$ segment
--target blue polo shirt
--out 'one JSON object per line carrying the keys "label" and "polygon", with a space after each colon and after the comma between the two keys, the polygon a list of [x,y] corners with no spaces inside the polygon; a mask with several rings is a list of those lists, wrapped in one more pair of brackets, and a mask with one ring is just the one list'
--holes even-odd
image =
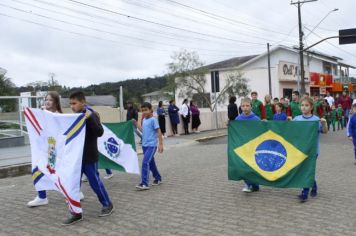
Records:
{"label": "blue polo shirt", "polygon": [[243,113],[242,113],[238,116],[234,119],[237,120],[253,120],[258,121],[261,119],[257,116],[252,112],[251,111],[250,115],[247,115],[247,116]]}
{"label": "blue polo shirt", "polygon": [[149,118],[145,118],[143,119],[142,130],[142,146],[145,147],[156,147],[157,145],[157,129],[159,129],[159,125],[157,120],[155,117],[151,117]]}

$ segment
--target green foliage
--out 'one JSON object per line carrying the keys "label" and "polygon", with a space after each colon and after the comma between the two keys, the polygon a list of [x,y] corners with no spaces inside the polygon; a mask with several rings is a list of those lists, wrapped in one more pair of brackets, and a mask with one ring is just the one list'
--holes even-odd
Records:
{"label": "green foliage", "polygon": [[212,110],[212,104],[209,96],[206,95],[210,93],[206,89],[206,82],[205,76],[209,71],[203,67],[204,63],[199,59],[199,55],[195,52],[190,52],[186,50],[181,50],[183,51],[175,52],[171,57],[173,61],[168,64],[169,73],[170,79],[170,83],[174,83],[174,87],[179,89],[179,96],[184,98],[188,97],[192,99],[193,95],[196,99],[205,104]]}
{"label": "green foliage", "polygon": [[248,83],[248,79],[244,78],[242,74],[238,71],[227,75],[225,79],[226,85],[217,94],[216,98],[210,96],[210,92],[206,87],[207,82],[206,75],[209,74],[209,70],[203,66],[203,62],[201,62],[197,53],[195,52],[190,52],[186,50],[174,53],[172,57],[173,62],[168,64],[169,72],[170,70],[171,83],[174,82],[175,86],[180,91],[179,96],[185,98],[187,97],[192,98],[200,104],[204,104],[204,107],[209,107],[212,112],[215,109],[216,105],[225,102],[227,97],[232,95],[240,97],[247,96],[249,92]]}
{"label": "green foliage", "polygon": [[[11,81],[11,79],[7,77],[3,74],[4,75],[0,75],[0,96],[16,96],[17,94],[16,88],[15,84]],[[0,111],[5,112],[12,112],[16,110],[16,106],[17,102],[15,99],[1,99],[0,102]]]}

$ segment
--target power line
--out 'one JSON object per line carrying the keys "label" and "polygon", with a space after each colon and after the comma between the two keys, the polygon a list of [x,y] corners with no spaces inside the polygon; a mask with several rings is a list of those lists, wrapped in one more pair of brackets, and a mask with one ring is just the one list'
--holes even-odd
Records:
{"label": "power line", "polygon": [[206,15],[211,16],[215,18],[223,19],[231,23],[241,24],[244,25],[258,29],[263,31],[276,33],[279,34],[284,35],[286,36],[287,34],[278,31],[270,30],[272,29],[267,29],[254,25],[241,21],[235,19],[229,18],[210,12],[193,7],[173,0],[164,0],[189,9],[200,12]]}
{"label": "power line", "polygon": [[[100,41],[104,41],[120,45],[121,46],[124,44],[128,46],[135,47],[139,47],[151,50],[168,53],[172,53],[172,51],[159,48],[155,48],[147,46],[134,44],[125,42],[123,41],[118,41],[90,35],[82,33],[79,33],[75,31],[67,30],[57,27],[53,26],[49,26],[49,25],[33,21],[18,17],[13,16],[0,12],[0,16],[2,16],[20,21],[36,25],[53,30],[62,32],[79,36],[89,38],[95,39]],[[201,53],[200,51],[199,55],[213,56],[230,57],[236,56],[237,55],[232,53],[230,54],[220,54],[214,53],[216,54]]]}
{"label": "power line", "polygon": [[[62,15],[71,17],[76,19],[83,20],[98,24],[104,25],[109,27],[116,28],[116,26],[112,24],[109,24],[92,20],[85,18],[79,17],[75,15],[68,14],[61,12],[42,7],[32,4],[20,1],[21,0],[12,0],[12,1],[25,5],[33,7],[50,12],[51,12]],[[145,34],[149,34],[155,35],[159,34],[160,37],[176,40],[176,38],[168,36],[169,35],[173,35],[182,38],[179,40],[188,41],[192,41],[191,38],[210,42],[212,40],[208,40],[203,38],[190,37],[190,38],[175,34],[167,33],[169,32],[156,31],[152,29],[149,29],[147,33],[146,31]],[[114,23],[119,24],[122,26],[126,27],[127,29],[132,31],[132,28],[121,22],[112,20]],[[61,7],[63,6],[48,3],[48,4],[57,7]],[[66,7],[62,7],[65,9],[70,10],[74,10]],[[89,15],[88,14],[89,17],[96,18],[95,16]],[[47,4],[46,2],[39,1],[39,2]],[[86,13],[84,12],[79,12],[84,14]],[[155,32],[155,34],[152,34],[152,32]],[[109,18],[104,18],[107,19]]]}
{"label": "power line", "polygon": [[[325,42],[337,49],[344,52],[345,53],[346,53],[356,58],[356,55],[349,52],[337,46],[330,42],[326,41]],[[304,27],[309,31],[313,33],[311,34],[313,34],[319,38],[322,39],[324,38],[314,32],[312,32],[308,27]]]}
{"label": "power line", "polygon": [[[214,41],[219,42],[215,39],[208,39],[200,37],[190,36],[189,37],[169,32],[156,30],[152,29],[148,29],[138,26],[133,26],[136,28],[142,29],[148,31],[143,34],[150,34],[161,37],[167,38],[172,40],[176,40],[178,39],[173,37],[179,37],[181,41],[193,42],[194,39],[201,41],[205,41],[210,43]],[[86,12],[80,11],[67,7],[60,5],[49,3],[45,1],[39,0],[32,0],[34,1],[54,7],[68,10],[77,13],[87,16],[91,18],[98,19],[98,18],[118,24],[122,26],[131,31],[136,32],[133,27],[121,22],[110,18],[99,16],[101,15],[90,14]],[[17,2],[21,4],[37,8],[43,10],[56,13],[57,14],[68,16],[74,18],[91,22],[103,25],[117,29],[117,27],[112,24],[109,24],[88,19],[89,18],[84,18],[73,15],[60,12],[46,8],[31,4],[18,0],[11,0]]]}
{"label": "power line", "polygon": [[[241,31],[236,31],[231,29],[226,29],[212,22],[207,21],[197,20],[191,17],[188,17],[180,15],[179,16],[173,13],[164,11],[168,9],[165,9],[160,6],[157,6],[160,8],[165,10],[153,9],[152,6],[153,4],[150,2],[148,3],[144,1],[137,2],[130,0],[121,0],[131,5],[147,9],[147,8],[151,8],[150,10],[155,11],[153,10],[172,16],[179,17],[180,19],[184,19],[195,22],[200,24],[209,25],[210,25],[220,30],[230,33],[252,37],[257,39],[261,39],[265,41],[274,42],[278,42],[271,39],[272,38],[267,38],[258,36]],[[221,19],[217,19],[213,18],[216,20],[220,23],[222,22],[226,23],[226,21],[221,21]],[[255,30],[247,29],[256,33],[261,33]],[[286,38],[282,41],[286,41],[287,38]],[[235,27],[237,25],[231,25]],[[205,15],[203,16],[210,17],[206,15]],[[110,5],[105,4],[108,6]]]}
{"label": "power line", "polygon": [[[5,4],[0,3],[0,6],[6,7],[11,9],[25,13],[30,14],[47,19],[74,26],[91,30],[116,36],[123,37],[140,41],[145,42],[156,44],[160,44],[173,47],[177,47],[181,48],[182,46],[180,45],[164,43],[140,38],[116,33],[87,26],[62,20],[61,20],[47,16],[33,12],[34,11],[28,11],[14,7],[5,5]],[[207,49],[203,49],[199,48],[189,47],[190,49],[197,50],[213,51],[217,51],[218,50]]]}
{"label": "power line", "polygon": [[251,42],[233,39],[214,35],[203,33],[178,27],[168,25],[137,17],[118,12],[103,8],[88,4],[74,0],[66,0],[68,1],[88,7],[103,11],[122,16],[132,19],[148,23],[158,25],[162,27],[169,28],[173,29],[187,32],[206,36],[214,38],[222,39],[224,40],[237,42],[249,44],[258,45],[266,45],[263,43]]}

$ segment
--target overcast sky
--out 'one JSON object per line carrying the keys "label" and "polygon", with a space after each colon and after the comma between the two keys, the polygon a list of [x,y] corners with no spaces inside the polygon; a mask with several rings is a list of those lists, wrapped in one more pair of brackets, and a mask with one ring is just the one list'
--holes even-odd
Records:
{"label": "overcast sky", "polygon": [[[78,0],[0,0],[0,67],[8,71],[7,75],[18,87],[34,81],[48,81],[50,73],[54,73],[60,84],[68,86],[84,86],[106,82],[115,82],[128,79],[162,75],[167,72],[167,65],[173,52],[185,49],[198,52],[204,63],[213,63],[233,57],[263,53],[266,49],[267,42],[273,45],[281,44],[289,46],[298,45],[297,8],[290,4],[290,0],[256,0],[250,1],[238,0]],[[305,41],[307,46],[325,37],[337,35],[339,29],[356,28],[355,14],[356,10],[356,1],[346,0],[320,0],[315,2],[307,3],[302,6],[302,19],[306,36],[332,9],[340,9],[329,14]],[[356,44],[339,46],[336,39],[321,44],[314,49],[325,53],[343,58],[346,63],[356,66]],[[356,76],[354,69],[351,74]]]}

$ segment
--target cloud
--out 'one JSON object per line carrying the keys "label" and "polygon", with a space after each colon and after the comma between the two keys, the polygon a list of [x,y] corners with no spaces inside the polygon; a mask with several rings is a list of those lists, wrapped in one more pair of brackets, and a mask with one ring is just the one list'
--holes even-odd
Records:
{"label": "cloud", "polygon": [[[0,15],[0,53],[0,67],[5,68],[15,84],[19,86],[33,81],[49,79],[49,73],[56,73],[56,78],[61,84],[69,86],[85,86],[105,82],[113,82],[126,79],[144,77],[164,74],[167,69],[166,64],[170,62],[170,55],[175,51],[185,48],[197,51],[204,62],[210,63],[233,57],[261,53],[266,50],[265,43],[292,45],[297,44],[297,9],[286,0],[270,1],[231,1],[225,0],[193,1],[183,0],[178,2],[234,20],[218,18],[162,0],[150,1],[145,0],[139,1],[111,1],[94,2],[100,7],[155,22],[215,36],[215,38],[152,24],[71,3],[46,0],[32,0],[23,2],[66,14],[60,14],[19,3],[24,0],[3,0],[1,4],[31,12],[31,14],[0,6],[0,13],[61,29],[62,32]],[[354,13],[356,9],[356,3],[345,0],[335,2],[331,0],[320,1],[306,4],[302,6],[303,24],[312,29],[332,8],[338,7],[340,10],[329,15],[314,32],[324,37],[336,34],[339,28],[354,27]],[[356,48],[352,45],[339,46],[337,40],[332,40],[336,47],[326,43],[319,44],[315,49],[344,59],[349,64],[356,65]],[[319,40],[318,36],[310,35],[307,40],[308,45]],[[86,37],[62,31],[69,31],[90,36]],[[38,15],[45,16],[69,23],[55,21]],[[95,4],[91,1],[79,0],[84,3]],[[237,42],[233,40],[246,41],[250,43]],[[91,29],[75,26],[82,25]],[[67,8],[74,9],[70,12]],[[356,75],[353,69],[352,74]]]}

